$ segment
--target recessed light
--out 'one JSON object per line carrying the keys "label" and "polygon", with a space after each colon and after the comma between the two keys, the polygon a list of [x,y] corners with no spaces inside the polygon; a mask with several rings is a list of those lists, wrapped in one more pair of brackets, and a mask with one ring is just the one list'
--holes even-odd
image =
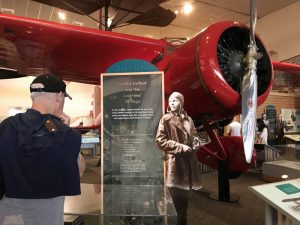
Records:
{"label": "recessed light", "polygon": [[185,3],[183,7],[183,10],[184,14],[188,15],[189,14],[192,12],[193,8],[193,6],[189,3]]}
{"label": "recessed light", "polygon": [[61,12],[58,12],[58,15],[59,19],[64,20],[66,19],[66,17],[65,13]]}

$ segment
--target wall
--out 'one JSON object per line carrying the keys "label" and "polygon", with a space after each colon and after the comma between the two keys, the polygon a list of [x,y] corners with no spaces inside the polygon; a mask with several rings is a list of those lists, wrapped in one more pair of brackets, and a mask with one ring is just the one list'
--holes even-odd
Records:
{"label": "wall", "polygon": [[282,109],[300,109],[300,94],[295,94],[281,93],[277,93],[271,92],[267,99],[262,105],[258,107],[257,112],[257,118],[260,118],[264,111],[266,106],[269,105],[274,105],[276,108],[276,113],[278,114],[281,110]]}
{"label": "wall", "polygon": [[268,50],[272,50],[278,53],[276,60],[281,61],[295,56],[300,54],[300,27],[298,23],[300,19],[300,2],[299,2],[277,11],[265,17],[261,18],[257,21],[256,31],[262,39]]}
{"label": "wall", "polygon": [[[27,108],[31,107],[31,103],[29,87],[34,77],[24,77],[26,78],[10,79],[4,80],[0,80],[0,116],[7,116],[10,107],[23,107]],[[65,111],[68,115],[72,117],[85,116],[90,116],[90,112],[94,109],[91,103],[95,85],[84,84],[72,82],[67,82],[67,93],[74,99],[72,100],[66,97],[65,104]]]}
{"label": "wall", "polygon": [[31,106],[31,100],[29,94],[30,94],[29,89],[30,84],[33,78],[31,77],[25,77],[27,78],[10,79],[4,80],[0,80],[0,116],[7,116],[10,107],[23,107],[27,108]]}

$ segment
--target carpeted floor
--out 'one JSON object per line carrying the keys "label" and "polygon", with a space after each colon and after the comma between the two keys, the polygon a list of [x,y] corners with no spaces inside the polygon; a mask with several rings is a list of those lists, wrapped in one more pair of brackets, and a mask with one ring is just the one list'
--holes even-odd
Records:
{"label": "carpeted floor", "polygon": [[188,224],[191,225],[264,225],[264,202],[247,189],[249,188],[247,187],[264,183],[261,179],[260,173],[254,172],[248,172],[243,174],[239,177],[230,181],[230,193],[239,197],[238,202],[223,202],[214,200],[208,196],[212,193],[218,193],[217,171],[206,173],[201,175],[204,188],[200,191],[191,193],[188,213]]}
{"label": "carpeted floor", "polygon": [[[208,196],[212,193],[218,193],[218,187],[217,172],[215,171],[202,174],[203,189],[199,191],[195,191],[191,192],[188,213],[188,224],[191,225],[264,225],[264,202],[252,193],[248,188],[250,186],[266,183],[261,180],[261,173],[257,171],[250,171],[243,174],[238,178],[230,180],[230,193],[231,193],[239,197],[238,201],[233,203],[217,201]],[[81,180],[82,183],[100,183],[100,167],[97,167],[98,158],[87,159],[87,168],[84,175]],[[86,217],[85,225],[99,225],[98,218],[92,217]]]}

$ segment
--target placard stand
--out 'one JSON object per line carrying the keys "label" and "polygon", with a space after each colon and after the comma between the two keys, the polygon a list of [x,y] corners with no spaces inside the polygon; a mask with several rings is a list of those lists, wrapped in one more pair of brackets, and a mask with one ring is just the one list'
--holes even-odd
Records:
{"label": "placard stand", "polygon": [[158,123],[164,111],[164,107],[163,72],[159,72],[152,64],[141,60],[125,60],[114,65],[108,71],[108,73],[101,74],[102,97],[101,156],[102,196],[101,219],[100,224],[129,224],[155,224],[159,225],[168,224],[176,224],[176,213],[171,199],[167,190],[163,185],[163,165],[162,155],[155,144],[155,138]]}

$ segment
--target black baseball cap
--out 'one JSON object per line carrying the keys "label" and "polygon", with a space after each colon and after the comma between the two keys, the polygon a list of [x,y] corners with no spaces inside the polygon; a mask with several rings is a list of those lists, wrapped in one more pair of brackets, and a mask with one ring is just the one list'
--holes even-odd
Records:
{"label": "black baseball cap", "polygon": [[66,85],[63,80],[51,74],[44,74],[35,78],[32,82],[30,86],[30,92],[41,92],[60,93],[60,92],[64,93],[64,95],[72,100],[72,98],[67,94],[66,89]]}

